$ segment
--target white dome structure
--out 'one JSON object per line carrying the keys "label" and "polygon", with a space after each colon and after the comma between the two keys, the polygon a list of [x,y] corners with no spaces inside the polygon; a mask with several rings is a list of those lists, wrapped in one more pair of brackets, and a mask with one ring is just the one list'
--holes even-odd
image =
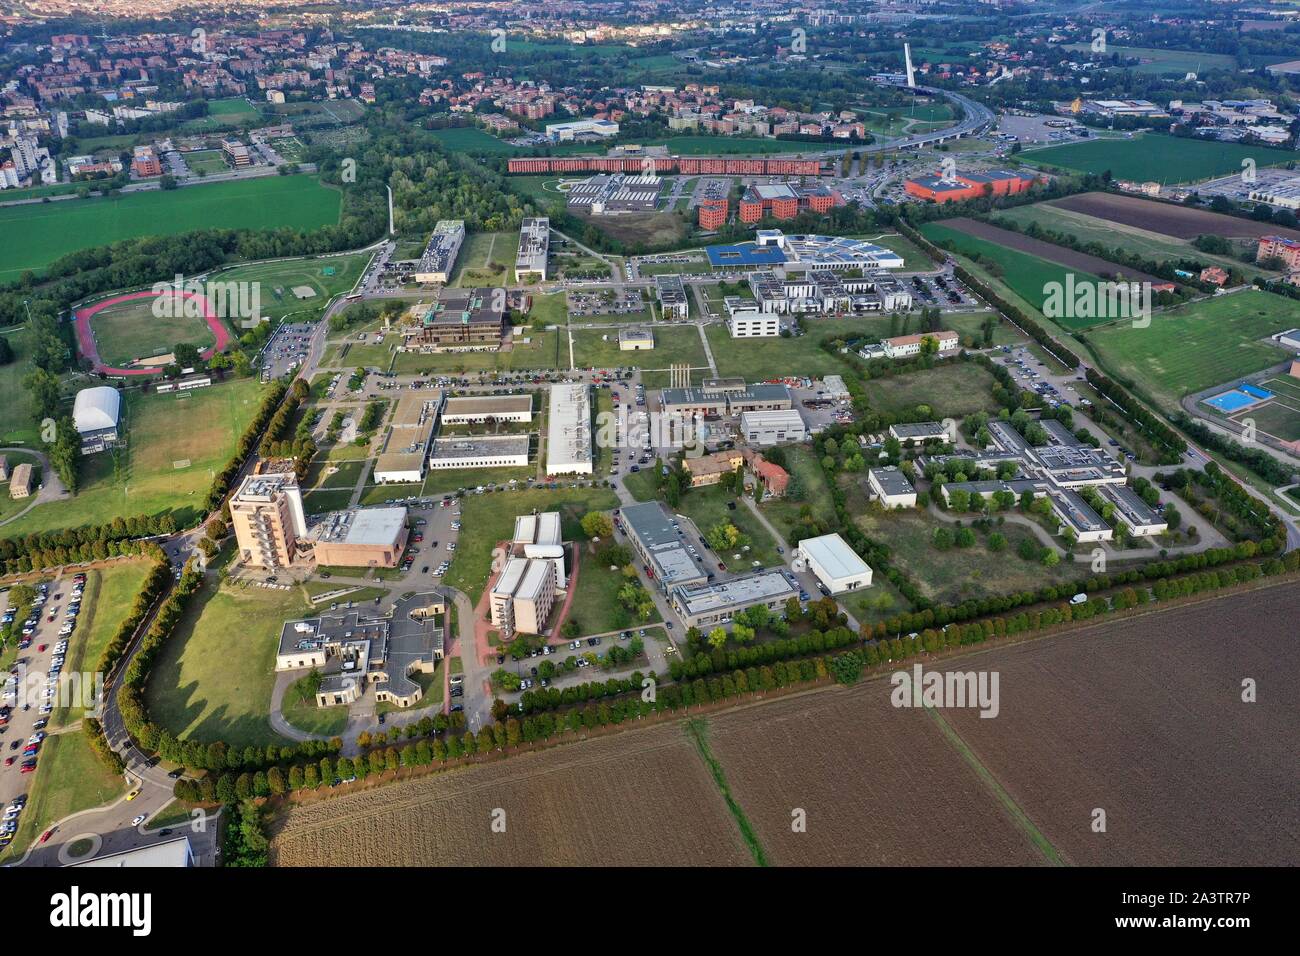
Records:
{"label": "white dome structure", "polygon": [[118,391],[112,387],[100,386],[81,390],[76,394],[73,411],[74,427],[82,435],[116,429],[119,423],[121,399]]}

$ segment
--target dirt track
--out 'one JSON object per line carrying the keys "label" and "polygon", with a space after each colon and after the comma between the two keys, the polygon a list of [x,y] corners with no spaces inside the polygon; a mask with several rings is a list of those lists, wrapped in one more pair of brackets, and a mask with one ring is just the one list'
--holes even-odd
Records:
{"label": "dirt track", "polygon": [[1185,207],[1128,196],[1096,192],[1090,192],[1051,201],[1045,204],[1100,219],[1181,239],[1193,239],[1200,235],[1216,235],[1232,238],[1256,238],[1266,235],[1279,235],[1300,240],[1300,231],[1189,207]]}
{"label": "dirt track", "polygon": [[1161,283],[1168,281],[1146,273],[1126,268],[1102,258],[1082,253],[1016,232],[967,218],[958,218],[950,220],[944,220],[942,224],[980,239],[1076,270],[1094,275],[1104,279],[1116,278],[1120,273],[1126,281]]}

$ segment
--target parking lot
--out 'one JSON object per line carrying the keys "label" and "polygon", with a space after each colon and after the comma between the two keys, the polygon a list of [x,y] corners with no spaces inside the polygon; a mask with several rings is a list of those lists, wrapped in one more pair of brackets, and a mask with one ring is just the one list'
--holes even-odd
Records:
{"label": "parking lot", "polygon": [[299,367],[308,353],[314,325],[307,323],[284,323],[276,331],[266,345],[261,357],[262,365],[261,380],[265,382],[287,376]]}

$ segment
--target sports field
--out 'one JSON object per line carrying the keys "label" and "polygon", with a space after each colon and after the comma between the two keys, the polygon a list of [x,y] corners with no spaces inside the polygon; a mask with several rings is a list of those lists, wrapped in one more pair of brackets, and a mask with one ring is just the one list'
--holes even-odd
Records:
{"label": "sports field", "polygon": [[133,193],[112,198],[93,198],[0,208],[0,281],[12,280],[26,270],[40,270],[62,256],[75,251],[140,236],[171,235],[204,228],[309,229],[338,222],[342,195],[309,176],[273,176],[201,185],[174,190]]}
{"label": "sports field", "polygon": [[1280,150],[1149,133],[1138,134],[1129,139],[1092,139],[1082,142],[1023,151],[1019,156],[1034,164],[1062,167],[1088,173],[1101,174],[1109,171],[1114,178],[1142,181],[1158,181],[1165,184],[1195,182],[1240,171],[1243,159],[1253,159],[1258,166],[1282,165],[1295,158],[1293,153]]}
{"label": "sports field", "polygon": [[1282,297],[1253,290],[1196,302],[1169,312],[1156,312],[1148,328],[1138,328],[1124,321],[1089,333],[1088,340],[1111,375],[1133,381],[1139,389],[1146,391],[1168,408],[1174,408],[1182,396],[1244,377],[1285,359],[1287,352],[1264,340],[1269,335],[1295,326],[1295,306]]}
{"label": "sports field", "polygon": [[30,444],[35,442],[38,437],[36,424],[33,419],[33,406],[30,392],[22,386],[22,381],[33,369],[30,359],[31,337],[26,328],[18,327],[0,331],[14,353],[14,361],[0,366],[0,395],[4,395],[4,401],[0,403],[0,446],[16,443]]}
{"label": "sports field", "polygon": [[81,488],[74,498],[41,504],[4,529],[6,535],[108,522],[120,515],[173,513],[182,527],[195,519],[216,470],[225,465],[258,405],[262,386],[252,378],[235,380],[178,394],[143,394],[135,390],[125,393],[123,402],[127,447],[115,452],[103,452],[81,460]]}
{"label": "sports field", "polygon": [[168,353],[178,344],[192,344],[201,351],[214,345],[214,337],[203,318],[198,316],[170,315],[165,312],[182,313],[182,308],[163,310],[163,316],[155,315],[155,306],[160,300],[156,297],[125,300],[110,305],[94,315],[93,326],[101,360],[109,366],[125,366],[137,359]]}
{"label": "sports field", "polygon": [[310,321],[318,317],[333,296],[352,290],[370,259],[370,254],[358,254],[265,262],[224,269],[212,274],[213,282],[240,282],[257,283],[261,316],[274,322],[291,315],[295,321]]}
{"label": "sports field", "polygon": [[[1147,74],[1201,72],[1216,69],[1234,70],[1237,66],[1236,58],[1230,55],[1187,50],[1117,46],[1107,43],[1106,56],[1116,55],[1126,59],[1133,58],[1140,61],[1137,66],[1130,67],[1134,72]],[[1089,44],[1077,43],[1064,45],[1063,49],[1081,52],[1089,52]]]}

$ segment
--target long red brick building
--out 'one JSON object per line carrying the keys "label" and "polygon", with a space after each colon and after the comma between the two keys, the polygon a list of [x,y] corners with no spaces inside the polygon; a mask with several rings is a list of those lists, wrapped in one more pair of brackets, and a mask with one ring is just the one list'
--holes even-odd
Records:
{"label": "long red brick building", "polygon": [[916,198],[940,203],[970,200],[986,196],[1005,196],[1021,194],[1031,188],[1038,180],[1033,176],[1007,170],[993,170],[988,172],[957,175],[950,179],[945,179],[939,176],[927,176],[906,180],[904,187],[907,194]]}
{"label": "long red brick building", "polygon": [[652,161],[655,174],[676,173],[686,175],[763,175],[818,176],[824,171],[820,160],[711,158],[670,156],[666,157],[553,157],[508,159],[507,172],[515,174],[582,173],[649,173],[648,164]]}

